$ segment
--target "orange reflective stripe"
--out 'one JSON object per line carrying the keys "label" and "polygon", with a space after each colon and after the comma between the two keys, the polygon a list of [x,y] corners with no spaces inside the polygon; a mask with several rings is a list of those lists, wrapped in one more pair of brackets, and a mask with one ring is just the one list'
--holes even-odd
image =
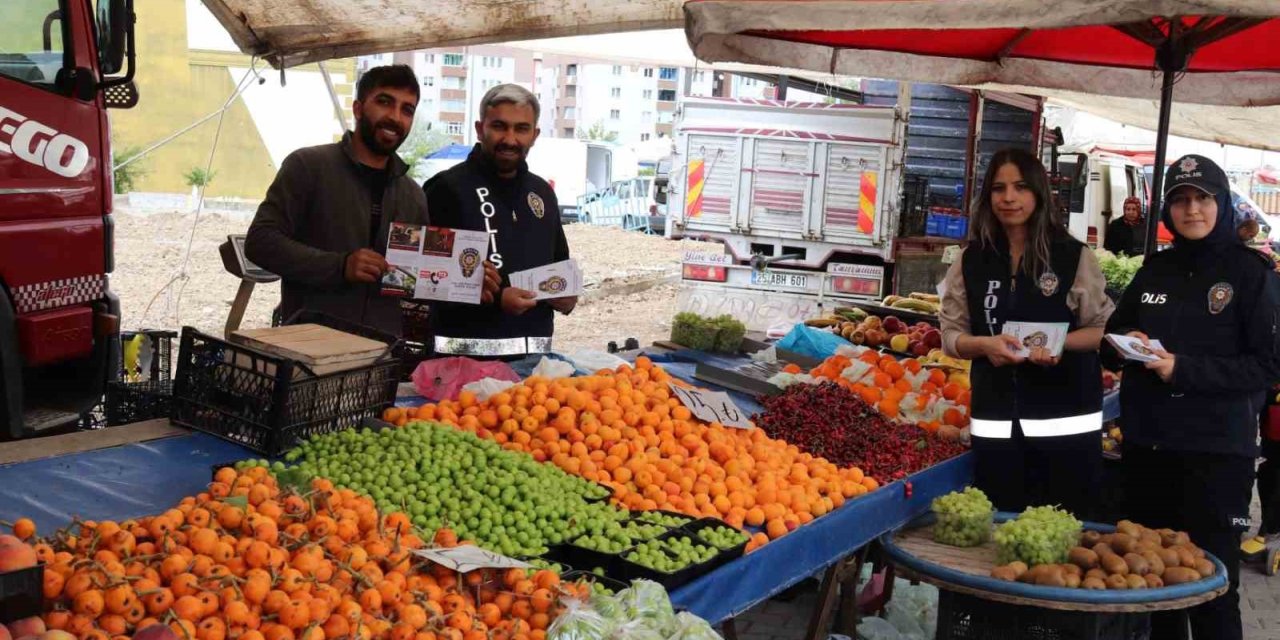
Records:
{"label": "orange reflective stripe", "polygon": [[870,171],[861,172],[859,208],[857,222],[859,230],[865,234],[871,234],[874,228],[877,185],[878,176],[876,172]]}
{"label": "orange reflective stripe", "polygon": [[702,211],[702,205],[703,201],[702,194],[705,181],[705,160],[691,160],[689,164],[688,179],[688,190],[686,200],[686,216],[690,218],[698,217]]}

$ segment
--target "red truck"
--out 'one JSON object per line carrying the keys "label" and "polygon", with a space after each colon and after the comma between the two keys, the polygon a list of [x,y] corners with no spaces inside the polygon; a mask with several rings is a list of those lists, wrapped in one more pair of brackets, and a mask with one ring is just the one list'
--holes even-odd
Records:
{"label": "red truck", "polygon": [[116,375],[119,346],[119,304],[108,288],[108,275],[112,270],[112,165],[107,108],[134,106],[138,97],[132,82],[135,68],[133,0],[3,0],[0,23],[0,440],[46,435],[72,428],[101,400],[107,381]]}

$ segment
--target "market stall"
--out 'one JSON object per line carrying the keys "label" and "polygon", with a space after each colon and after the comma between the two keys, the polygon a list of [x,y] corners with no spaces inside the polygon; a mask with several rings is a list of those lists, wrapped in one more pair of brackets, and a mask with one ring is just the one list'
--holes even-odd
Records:
{"label": "market stall", "polygon": [[[117,434],[117,441],[133,429],[139,441],[97,450],[90,441],[63,445],[48,441],[41,449],[13,456],[31,460],[10,460],[0,468],[0,519],[31,518],[40,531],[50,531],[77,518],[97,521],[139,517],[163,511],[207,487],[213,466],[256,456],[255,452],[209,434],[188,432],[158,424],[148,424],[83,435]],[[969,456],[960,456],[858,497],[739,558],[670,591],[673,604],[712,622],[723,622],[799,582],[835,565],[884,533],[900,526],[923,512],[932,498],[964,485],[972,473]],[[747,357],[650,347],[651,358],[678,379],[719,390],[697,378],[698,361],[728,367],[750,363]],[[725,389],[744,412],[757,413],[765,409],[750,395]],[[423,404],[421,398],[403,398],[401,404]]]}

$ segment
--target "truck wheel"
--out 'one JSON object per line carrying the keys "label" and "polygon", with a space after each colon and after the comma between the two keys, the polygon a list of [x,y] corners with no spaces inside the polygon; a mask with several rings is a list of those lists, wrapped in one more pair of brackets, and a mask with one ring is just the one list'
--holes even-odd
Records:
{"label": "truck wheel", "polygon": [[1270,576],[1274,576],[1280,573],[1280,548],[1273,547],[1267,549],[1266,560],[1266,575]]}

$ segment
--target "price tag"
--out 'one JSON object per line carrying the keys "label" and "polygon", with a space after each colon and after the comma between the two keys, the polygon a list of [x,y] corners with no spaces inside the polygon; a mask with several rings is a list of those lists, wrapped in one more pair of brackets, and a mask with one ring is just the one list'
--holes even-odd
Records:
{"label": "price tag", "polygon": [[747,429],[753,428],[747,417],[736,405],[727,393],[680,387],[670,382],[669,385],[680,401],[698,418],[706,422],[718,422],[728,427]]}
{"label": "price tag", "polygon": [[472,545],[464,545],[451,548],[422,549],[413,551],[414,555],[464,574],[479,569],[492,568],[506,569],[513,568],[528,569],[531,565]]}

